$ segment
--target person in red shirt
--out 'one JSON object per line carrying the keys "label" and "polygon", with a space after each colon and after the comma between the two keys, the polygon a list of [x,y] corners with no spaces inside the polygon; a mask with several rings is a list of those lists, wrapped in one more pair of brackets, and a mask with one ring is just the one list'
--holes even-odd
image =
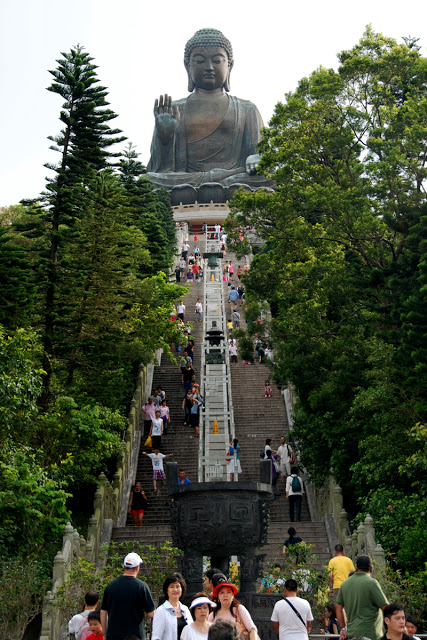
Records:
{"label": "person in red shirt", "polygon": [[88,616],[89,629],[91,633],[87,636],[86,640],[104,640],[101,622],[100,619],[100,611],[92,611]]}

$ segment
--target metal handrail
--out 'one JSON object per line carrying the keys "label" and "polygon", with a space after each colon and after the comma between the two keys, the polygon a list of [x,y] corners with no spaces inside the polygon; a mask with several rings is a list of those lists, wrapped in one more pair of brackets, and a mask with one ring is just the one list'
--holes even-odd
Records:
{"label": "metal handrail", "polygon": [[[200,346],[201,352],[200,379],[200,394],[205,401],[205,351],[203,341],[206,334],[207,320],[207,293],[206,289],[207,269],[203,269],[203,302],[202,325],[202,342]],[[205,435],[204,412],[202,407],[200,411],[199,422],[199,446],[198,469],[198,481],[203,482],[203,460]],[[207,251],[207,232],[204,239],[205,249]]]}

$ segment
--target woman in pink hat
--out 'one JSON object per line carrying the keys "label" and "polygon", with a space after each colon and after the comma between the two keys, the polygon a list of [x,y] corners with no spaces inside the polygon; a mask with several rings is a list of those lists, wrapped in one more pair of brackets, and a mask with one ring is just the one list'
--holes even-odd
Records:
{"label": "woman in pink hat", "polygon": [[228,582],[223,578],[213,590],[213,595],[217,608],[210,614],[209,619],[214,625],[217,620],[224,620],[236,624],[239,634],[240,639],[254,640],[258,639],[257,629],[251,617],[249,612],[235,597],[238,591],[234,584]]}

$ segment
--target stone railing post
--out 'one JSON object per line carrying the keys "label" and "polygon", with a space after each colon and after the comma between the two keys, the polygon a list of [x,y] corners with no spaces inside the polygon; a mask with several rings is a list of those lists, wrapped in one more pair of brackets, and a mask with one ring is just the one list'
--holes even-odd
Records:
{"label": "stone railing post", "polygon": [[53,585],[60,585],[64,584],[65,580],[65,562],[63,554],[60,550],[55,556],[54,560],[53,573]]}
{"label": "stone railing post", "polygon": [[381,545],[379,544],[378,543],[373,551],[373,558],[374,562],[378,565],[381,570],[384,570],[386,565],[385,558],[385,554],[383,549]]}
{"label": "stone railing post", "polygon": [[80,548],[79,557],[85,558],[86,556],[86,541],[83,535],[80,535],[79,540],[79,544]]}
{"label": "stone railing post", "polygon": [[103,487],[99,486],[97,487],[94,497],[94,514],[98,520],[100,516],[103,504],[103,500],[102,500],[104,492]]}
{"label": "stone railing post", "polygon": [[343,510],[343,505],[342,490],[340,486],[336,484],[335,480],[333,480],[333,514],[336,527],[340,521],[340,516],[342,508]]}
{"label": "stone railing post", "polygon": [[88,538],[86,547],[87,549],[87,556],[90,561],[94,563],[96,556],[95,556],[97,549],[95,543],[97,534],[97,525],[98,521],[96,516],[94,515],[89,519],[88,528],[88,534],[87,538]]}
{"label": "stone railing post", "polygon": [[365,540],[365,550],[368,555],[373,558],[374,551],[376,547],[375,532],[374,525],[372,517],[368,514],[364,520]]}
{"label": "stone railing post", "polygon": [[357,529],[357,545],[358,551],[357,555],[364,555],[365,553],[365,529],[363,524],[360,524],[358,528]]}
{"label": "stone railing post", "polygon": [[120,485],[120,474],[116,471],[113,477],[113,488],[115,489],[119,489]]}
{"label": "stone railing post", "polygon": [[133,431],[135,427],[135,411],[136,403],[134,399],[131,400],[130,406],[129,415],[128,413],[129,427],[127,427]]}
{"label": "stone railing post", "polygon": [[[88,539],[86,543],[86,556],[88,559],[88,560],[93,562],[93,546],[91,541],[89,538],[89,531],[88,534]],[[93,515],[89,521],[89,527],[90,525],[90,521],[91,521],[93,517]]]}
{"label": "stone railing post", "polygon": [[54,598],[52,592],[48,591],[45,597],[44,601],[41,632],[40,636],[40,640],[52,640],[52,634],[53,622],[52,618],[53,604]]}
{"label": "stone railing post", "polygon": [[77,530],[73,530],[73,535],[72,550],[73,550],[72,554],[72,558],[73,562],[80,556],[80,536]]}
{"label": "stone railing post", "polygon": [[345,540],[345,543],[343,544],[345,551],[345,555],[346,555],[351,558],[354,559],[353,557],[352,540],[352,536],[350,535],[349,534]]}
{"label": "stone railing post", "polygon": [[351,542],[352,554],[351,556],[353,560],[354,562],[359,554],[358,551],[358,536],[357,531],[353,531],[352,535],[351,536]]}
{"label": "stone railing post", "polygon": [[344,546],[349,535],[350,530],[349,525],[347,513],[343,507],[340,512],[339,519],[339,542]]}

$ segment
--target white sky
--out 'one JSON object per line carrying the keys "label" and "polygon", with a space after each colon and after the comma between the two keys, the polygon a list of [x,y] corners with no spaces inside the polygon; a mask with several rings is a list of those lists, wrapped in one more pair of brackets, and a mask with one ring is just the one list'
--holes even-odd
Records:
{"label": "white sky", "polygon": [[142,162],[147,165],[154,119],[152,111],[154,99],[164,92],[177,99],[187,95],[187,78],[183,63],[184,45],[197,29],[208,27],[219,28],[233,44],[235,62],[231,80],[231,94],[252,101],[257,105],[266,125],[272,115],[276,103],[296,87],[298,80],[320,66],[337,67],[336,53],[356,45],[368,23],[377,31],[400,40],[402,36],[419,36],[423,56],[427,55],[427,0],[352,0],[295,1],[283,0],[212,1],[137,0],[2,0],[0,14],[0,84],[2,97],[0,111],[0,206],[17,204],[20,199],[36,197],[43,189],[48,171],[42,164],[56,161],[58,155],[50,151],[47,136],[59,133],[61,124],[58,118],[61,106],[60,97],[45,90],[52,80],[47,70],[56,68],[60,52],[66,52],[77,43],[83,45],[99,67],[98,74],[102,85],[108,87],[111,107],[119,116],[109,124],[120,129],[136,145]]}

